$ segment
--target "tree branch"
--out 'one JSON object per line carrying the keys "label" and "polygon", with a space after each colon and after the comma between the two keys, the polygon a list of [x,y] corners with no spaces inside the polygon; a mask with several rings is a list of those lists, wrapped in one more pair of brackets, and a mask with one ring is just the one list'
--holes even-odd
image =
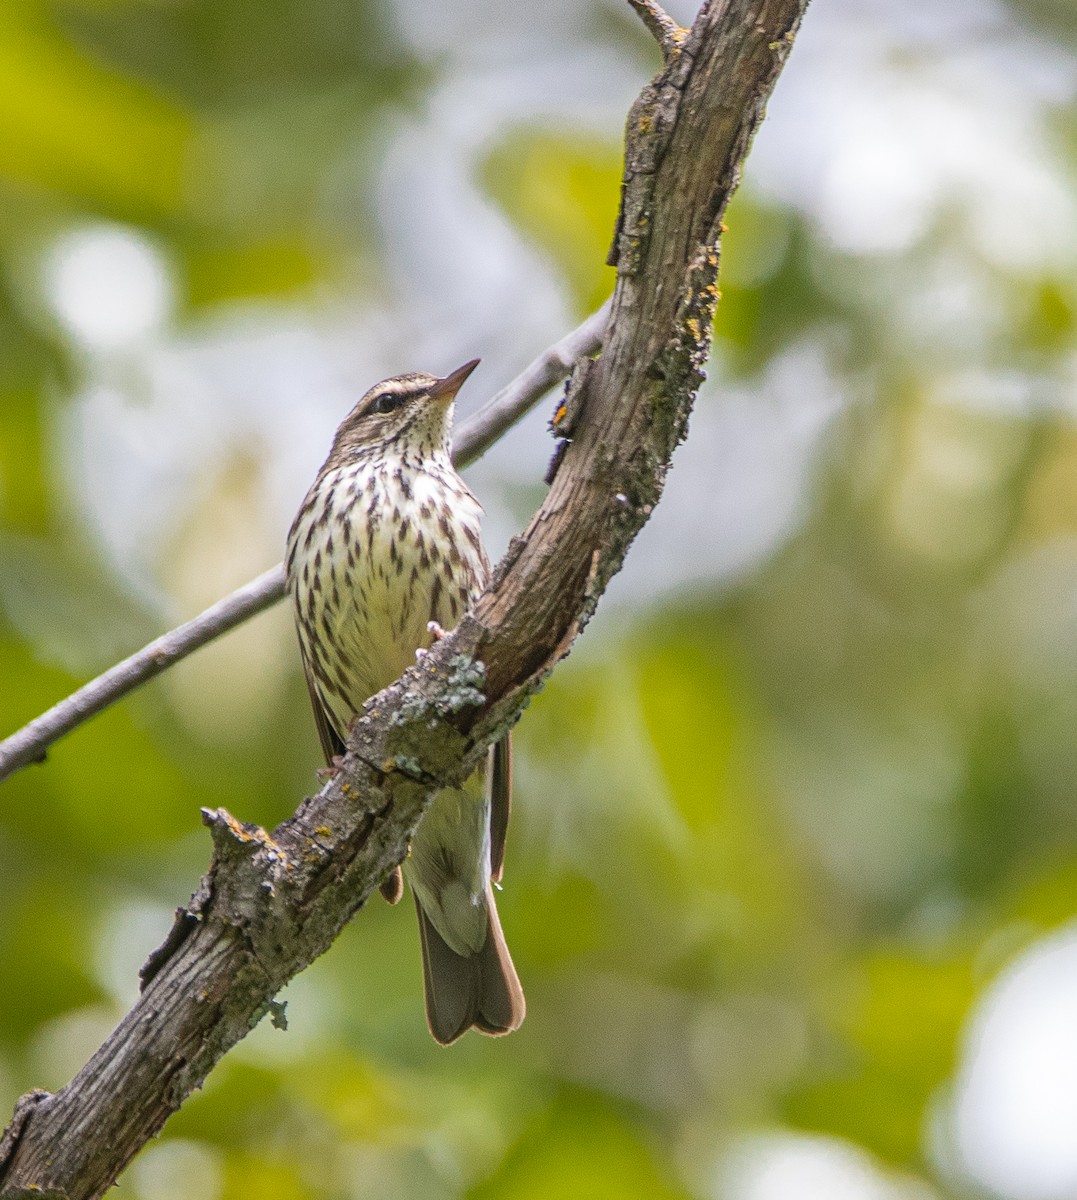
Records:
{"label": "tree branch", "polygon": [[628,0],[629,4],[637,13],[647,28],[655,38],[663,52],[663,57],[668,61],[672,53],[682,45],[689,32],[676,23],[655,0]]}
{"label": "tree branch", "polygon": [[[160,637],[78,689],[0,743],[0,782],[26,765],[44,761],[49,745],[204,645],[282,600],[286,591],[283,564],[278,564],[186,623]],[[568,373],[576,360],[599,350],[610,309],[609,301],[574,330],[545,351],[455,433],[454,460],[459,467],[476,460]]]}
{"label": "tree branch", "polygon": [[486,591],[463,621],[397,682],[369,702],[351,730],[342,771],[271,834],[239,822],[222,810],[203,813],[215,844],[212,865],[187,908],[180,910],[168,940],[144,968],[142,996],[101,1048],[65,1089],[20,1108],[21,1131],[7,1139],[8,1157],[0,1162],[0,1200],[48,1196],[82,1200],[98,1197],[226,1051],[266,1014],[279,988],[327,947],[389,869],[403,858],[410,836],[434,790],[465,778],[570,647],[661,493],[672,450],[683,436],[707,352],[716,300],[720,218],[808,0],[717,0],[705,3],[687,39],[646,90],[629,118],[622,213],[615,250],[619,275],[603,355],[575,366],[559,430],[573,433],[545,499],[524,535],[514,540]]}

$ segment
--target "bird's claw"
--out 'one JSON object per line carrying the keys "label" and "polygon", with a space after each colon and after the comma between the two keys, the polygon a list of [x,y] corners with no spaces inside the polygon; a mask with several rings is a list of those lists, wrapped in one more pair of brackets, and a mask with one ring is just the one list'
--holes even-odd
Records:
{"label": "bird's claw", "polygon": [[431,634],[435,642],[439,641],[445,636],[446,632],[437,621],[432,620],[427,623],[427,629]]}
{"label": "bird's claw", "polygon": [[317,769],[316,774],[320,781],[325,782],[333,778],[342,770],[344,762],[344,756],[340,755],[333,755],[330,761],[329,765]]}

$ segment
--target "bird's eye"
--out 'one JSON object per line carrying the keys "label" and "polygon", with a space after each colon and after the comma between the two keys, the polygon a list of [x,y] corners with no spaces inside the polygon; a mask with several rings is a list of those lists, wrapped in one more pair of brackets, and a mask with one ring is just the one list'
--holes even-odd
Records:
{"label": "bird's eye", "polygon": [[407,398],[406,394],[382,393],[374,402],[371,407],[370,411],[375,413],[384,414],[394,411],[400,407],[406,402]]}

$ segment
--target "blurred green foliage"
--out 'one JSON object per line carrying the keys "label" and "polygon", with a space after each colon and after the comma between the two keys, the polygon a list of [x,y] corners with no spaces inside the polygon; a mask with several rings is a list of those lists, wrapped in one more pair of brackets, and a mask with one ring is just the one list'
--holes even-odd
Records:
{"label": "blurred green foliage", "polygon": [[[719,1197],[718,1159],[743,1132],[773,1127],[842,1137],[944,1192],[925,1130],[960,1056],[961,1031],[999,969],[1077,911],[1073,728],[1077,707],[1077,643],[1064,611],[1077,575],[1077,438],[1059,400],[1006,405],[1014,375],[1030,396],[1072,385],[1077,286],[1072,265],[989,262],[948,210],[902,253],[856,253],[835,243],[807,209],[753,188],[751,169],[727,216],[715,373],[768,405],[767,381],[793,346],[821,345],[840,408],[797,492],[797,521],[742,573],[606,607],[518,728],[518,796],[501,911],[531,1009],[520,1034],[439,1050],[424,1033],[415,930],[409,914],[375,904],[287,991],[289,1032],[261,1027],[221,1065],[122,1181],[117,1195],[145,1200],[377,1197]],[[67,479],[70,396],[90,372],[42,297],[42,257],[64,230],[103,219],[143,231],[167,252],[183,331],[227,315],[229,302],[313,305],[319,295],[379,294],[385,264],[373,214],[376,171],[391,122],[422,113],[439,79],[470,73],[466,32],[434,55],[402,38],[386,7],[361,1],[17,0],[0,17],[0,732],[14,729],[156,630],[162,613],[122,580]],[[286,622],[272,617],[213,651],[83,728],[0,788],[0,1109],[34,1085],[56,1086],[76,1070],[131,997],[138,967],[209,860],[197,810],[222,803],[245,819],[273,823],[310,787],[318,754]],[[607,252],[620,184],[617,130],[599,134],[547,115],[527,120],[511,114],[477,155],[476,184],[555,274],[570,310],[583,315],[611,289]],[[1016,27],[1077,45],[1066,0],[1011,0]],[[1058,172],[1077,172],[1077,107],[1056,102],[1041,113],[1069,154]],[[207,543],[246,476],[238,467],[197,511]],[[228,708],[236,678],[280,662],[283,680]],[[931,278],[973,279],[977,298],[950,318]],[[594,18],[646,78],[639,31]],[[695,542],[719,542],[730,532],[702,517]]]}
{"label": "blurred green foliage", "polygon": [[483,166],[483,181],[492,196],[503,206],[519,228],[535,240],[557,265],[575,301],[581,319],[599,306],[613,288],[614,271],[605,266],[617,213],[622,161],[618,146],[570,133],[526,129],[516,130],[490,152]]}

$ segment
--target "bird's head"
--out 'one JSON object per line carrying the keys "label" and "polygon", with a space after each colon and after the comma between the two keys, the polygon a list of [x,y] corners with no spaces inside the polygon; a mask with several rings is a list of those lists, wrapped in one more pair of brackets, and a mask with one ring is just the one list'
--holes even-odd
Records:
{"label": "bird's head", "polygon": [[440,449],[448,450],[455,395],[480,361],[475,358],[443,378],[424,373],[409,373],[389,378],[370,388],[340,425],[335,436],[331,458],[350,457],[357,453],[397,454],[402,457],[419,459]]}

